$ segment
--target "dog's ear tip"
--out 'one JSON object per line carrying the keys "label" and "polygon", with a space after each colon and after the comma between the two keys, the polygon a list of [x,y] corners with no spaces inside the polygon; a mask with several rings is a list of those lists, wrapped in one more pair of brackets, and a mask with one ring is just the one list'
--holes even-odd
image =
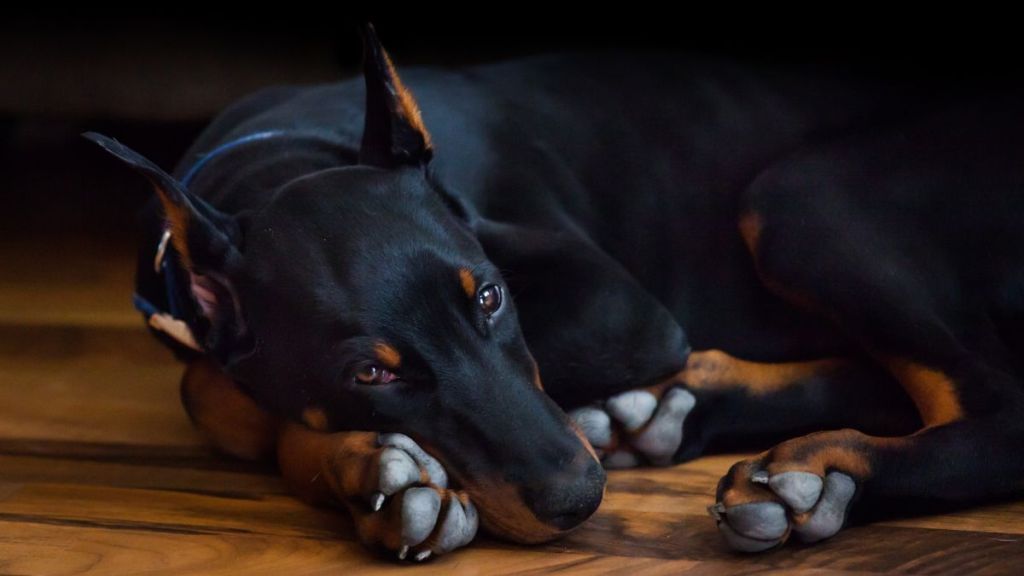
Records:
{"label": "dog's ear tip", "polygon": [[360,24],[359,31],[363,46],[364,70],[368,67],[380,66],[378,61],[381,57],[382,47],[374,25],[368,20]]}
{"label": "dog's ear tip", "polygon": [[113,138],[96,132],[89,131],[81,134],[82,137],[98,145],[104,150],[130,166],[148,173],[160,172],[159,168],[149,160],[137,152]]}
{"label": "dog's ear tip", "polygon": [[118,144],[116,140],[103,134],[92,131],[88,131],[81,133],[82,137],[108,150],[112,146]]}
{"label": "dog's ear tip", "polygon": [[364,44],[370,46],[381,46],[376,27],[371,20],[364,20],[359,25],[359,32]]}
{"label": "dog's ear tip", "polygon": [[367,21],[363,27],[363,74],[366,85],[366,105],[364,127],[359,159],[360,164],[389,168],[404,164],[416,164],[425,165],[431,158],[431,139],[423,123],[420,111],[411,93],[403,85],[388,54],[377,37],[373,25]]}
{"label": "dog's ear tip", "polygon": [[127,148],[117,140],[113,138],[97,132],[87,131],[80,135],[87,140],[99,146],[106,151],[127,161],[126,154]]}

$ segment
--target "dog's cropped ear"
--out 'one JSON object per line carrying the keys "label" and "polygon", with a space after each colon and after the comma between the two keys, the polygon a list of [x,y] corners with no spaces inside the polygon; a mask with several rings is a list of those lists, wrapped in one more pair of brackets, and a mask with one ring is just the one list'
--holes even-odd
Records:
{"label": "dog's cropped ear", "polygon": [[366,86],[366,104],[364,128],[359,159],[361,164],[385,168],[392,168],[404,164],[409,165],[424,164],[429,161],[432,153],[430,137],[423,124],[418,106],[409,91],[404,87],[388,55],[380,43],[372,25],[366,24],[363,30],[364,52],[364,74]]}
{"label": "dog's cropped ear", "polygon": [[90,132],[82,135],[128,165],[149,180],[158,195],[170,232],[173,245],[188,273],[190,290],[206,323],[197,327],[192,327],[200,344],[211,352],[240,337],[245,329],[236,293],[229,278],[240,265],[241,230],[237,223],[231,216],[221,213],[200,198],[188,192],[185,187],[151,161],[116,140],[97,133]]}

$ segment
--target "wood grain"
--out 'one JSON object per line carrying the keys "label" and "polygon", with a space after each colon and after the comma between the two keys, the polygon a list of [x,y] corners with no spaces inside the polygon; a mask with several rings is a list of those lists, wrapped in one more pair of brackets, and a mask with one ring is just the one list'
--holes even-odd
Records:
{"label": "wood grain", "polygon": [[[308,507],[291,498],[269,466],[235,461],[211,452],[191,427],[178,402],[177,384],[181,368],[142,328],[127,304],[130,257],[124,250],[102,250],[86,244],[62,273],[48,272],[13,278],[11,268],[0,269],[0,574],[37,575],[120,574],[372,574],[395,571],[399,565],[363,550],[342,512]],[[594,519],[565,539],[536,548],[517,547],[483,537],[468,549],[420,566],[400,567],[408,574],[797,574],[1019,574],[1024,566],[1024,502],[1011,502],[940,515],[894,520],[851,528],[832,540],[814,547],[794,546],[760,556],[735,555],[724,548],[706,511],[718,478],[739,455],[711,456],[679,467],[611,473],[606,501]],[[93,298],[100,304],[96,316],[81,311]],[[111,304],[124,296],[123,311]],[[1,258],[16,249],[0,247]]]}

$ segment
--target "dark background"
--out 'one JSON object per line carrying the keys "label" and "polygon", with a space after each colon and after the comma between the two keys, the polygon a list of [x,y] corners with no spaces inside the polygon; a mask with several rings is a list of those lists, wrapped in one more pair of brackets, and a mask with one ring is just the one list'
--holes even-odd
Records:
{"label": "dark background", "polygon": [[370,17],[399,67],[420,64],[458,65],[553,50],[663,50],[736,59],[758,66],[781,64],[833,68],[899,82],[919,82],[941,90],[976,89],[980,86],[1021,83],[1020,40],[1015,18],[998,13],[924,10],[896,14],[896,8],[829,4],[789,14],[731,4],[700,10],[684,4],[673,9],[620,11],[583,6],[556,10],[553,4],[531,7],[490,3],[447,15],[425,5],[409,11],[304,9],[301,5],[275,5],[272,10],[211,17],[201,5],[177,14],[118,16],[45,13],[11,16],[0,23],[0,195],[0,241],[13,237],[29,241],[43,235],[131,242],[133,214],[150,195],[140,180],[77,136],[84,130],[102,131],[127,143],[169,169],[209,118],[229,102],[265,84],[328,82],[357,73],[361,50],[357,26]]}

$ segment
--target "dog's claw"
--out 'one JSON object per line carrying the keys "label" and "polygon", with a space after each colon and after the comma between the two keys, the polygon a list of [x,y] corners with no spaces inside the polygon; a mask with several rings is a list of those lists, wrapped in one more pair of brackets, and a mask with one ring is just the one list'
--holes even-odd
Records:
{"label": "dog's claw", "polygon": [[398,559],[401,560],[405,560],[408,554],[409,550],[410,547],[407,545],[403,545],[399,551],[398,554]]}
{"label": "dog's claw", "polygon": [[425,550],[415,555],[414,559],[418,562],[422,562],[426,560],[431,556],[432,552],[431,550]]}
{"label": "dog's claw", "polygon": [[374,512],[380,511],[385,501],[386,497],[382,492],[376,492],[371,498],[371,507]]}

